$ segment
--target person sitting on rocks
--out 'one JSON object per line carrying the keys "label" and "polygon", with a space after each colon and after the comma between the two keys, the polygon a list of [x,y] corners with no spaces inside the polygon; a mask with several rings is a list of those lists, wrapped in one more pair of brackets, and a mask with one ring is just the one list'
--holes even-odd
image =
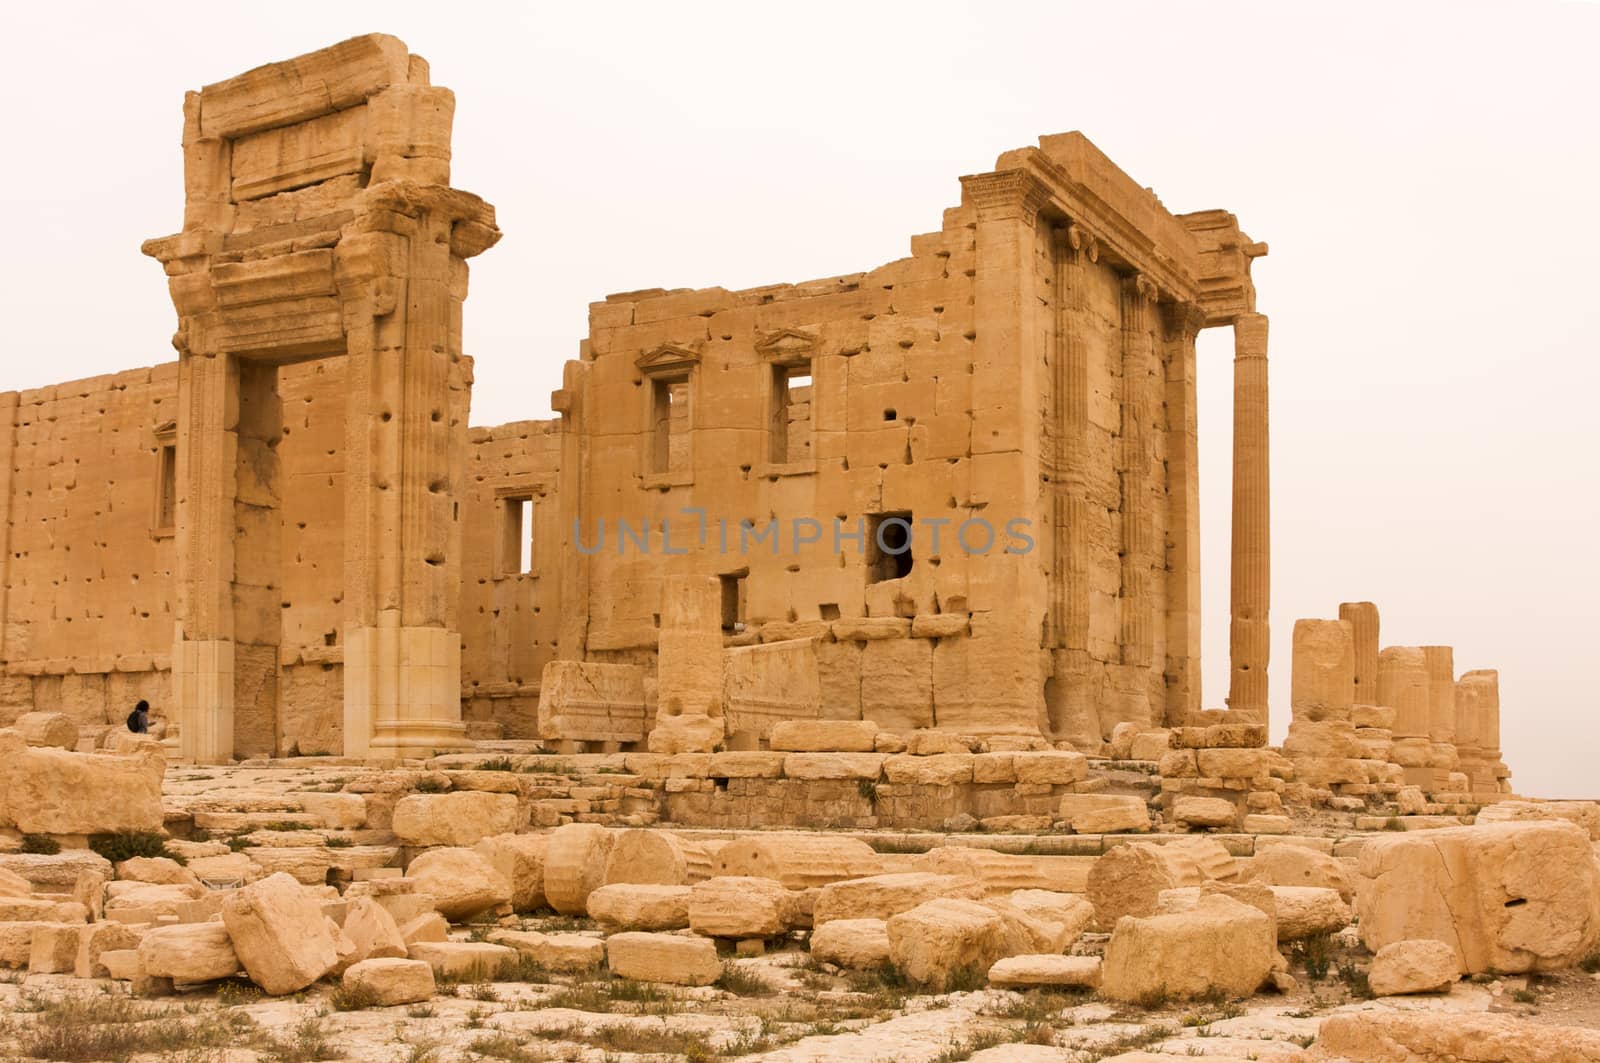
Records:
{"label": "person sitting on rocks", "polygon": [[149,734],[149,705],[147,701],[141,699],[127,718],[127,726],[130,732],[141,734]]}

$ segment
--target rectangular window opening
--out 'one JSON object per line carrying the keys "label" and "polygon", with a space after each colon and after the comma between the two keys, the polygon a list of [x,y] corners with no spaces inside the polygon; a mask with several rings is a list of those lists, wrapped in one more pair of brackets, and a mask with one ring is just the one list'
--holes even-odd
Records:
{"label": "rectangular window opening", "polygon": [[651,380],[651,429],[650,469],[651,473],[665,473],[683,469],[687,467],[688,421],[688,377],[667,378],[659,377]]}
{"label": "rectangular window opening", "polygon": [[534,500],[531,496],[507,497],[502,500],[500,564],[500,574],[505,576],[528,574],[533,571],[534,551],[533,547],[534,529]]}
{"label": "rectangular window opening", "polygon": [[769,433],[770,443],[769,460],[777,465],[808,461],[812,454],[812,378],[810,361],[795,364],[773,366],[774,411]]}
{"label": "rectangular window opening", "polygon": [[176,481],[177,459],[177,447],[174,442],[159,446],[157,477],[158,475],[155,526],[156,532],[171,532],[175,529],[177,485]]}
{"label": "rectangular window opening", "polygon": [[909,575],[913,567],[913,517],[909,510],[868,515],[867,541],[865,545],[867,560],[867,580],[869,584],[900,579]]}
{"label": "rectangular window opening", "polygon": [[721,595],[721,626],[724,634],[733,635],[741,633],[745,630],[744,594],[744,582],[747,572],[743,571],[736,573],[719,575]]}

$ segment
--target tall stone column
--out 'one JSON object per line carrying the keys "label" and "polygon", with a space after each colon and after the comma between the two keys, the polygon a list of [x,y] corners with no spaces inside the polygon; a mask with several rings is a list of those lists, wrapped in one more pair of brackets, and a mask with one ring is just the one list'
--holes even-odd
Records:
{"label": "tall stone column", "polygon": [[1055,242],[1059,343],[1054,382],[1059,428],[1053,498],[1054,596],[1051,627],[1056,634],[1051,681],[1046,685],[1051,736],[1069,741],[1078,749],[1098,752],[1102,740],[1097,684],[1090,682],[1093,665],[1088,651],[1090,625],[1087,456],[1089,424],[1089,394],[1086,268],[1098,260],[1098,244],[1081,226],[1070,223],[1057,229]]}
{"label": "tall stone column", "polygon": [[1395,709],[1391,756],[1394,763],[1408,769],[1427,768],[1431,762],[1432,752],[1429,737],[1431,703],[1428,664],[1422,649],[1415,647],[1386,647],[1378,655],[1378,704]]}
{"label": "tall stone column", "polygon": [[1196,340],[1204,321],[1204,312],[1194,304],[1169,303],[1164,305],[1163,322],[1169,523],[1166,674],[1170,677],[1165,724],[1179,725],[1202,708],[1201,663],[1201,582]]}
{"label": "tall stone column", "polygon": [[1448,646],[1426,646],[1422,648],[1428,671],[1429,689],[1429,722],[1428,733],[1432,754],[1432,766],[1442,772],[1454,771],[1459,765],[1459,757],[1455,745],[1457,729],[1456,723],[1455,682],[1453,663],[1453,649]]}
{"label": "tall stone column", "polygon": [[234,678],[234,621],[233,608],[235,472],[238,458],[239,361],[229,354],[191,355],[180,357],[175,534],[177,595],[172,663],[174,714],[178,724],[180,756],[198,763],[225,763],[233,757]]}
{"label": "tall stone column", "polygon": [[1355,704],[1379,705],[1377,685],[1379,646],[1379,613],[1374,603],[1368,602],[1340,603],[1338,616],[1352,625],[1355,666],[1355,687],[1353,700]]}
{"label": "tall stone column", "polygon": [[1458,739],[1462,725],[1470,715],[1473,746],[1460,750],[1463,770],[1469,774],[1475,795],[1502,793],[1507,791],[1510,772],[1504,763],[1500,743],[1500,701],[1497,669],[1481,669],[1464,672],[1456,686],[1458,717]]}
{"label": "tall stone column", "polygon": [[1123,278],[1121,297],[1122,333],[1122,368],[1121,423],[1118,466],[1121,482],[1122,524],[1120,632],[1123,665],[1148,671],[1151,666],[1154,642],[1154,622],[1151,580],[1154,563],[1154,502],[1151,491],[1149,442],[1159,408],[1152,339],[1152,323],[1158,293],[1154,284],[1140,273]]}
{"label": "tall stone column", "polygon": [[714,576],[668,576],[662,581],[657,676],[657,708],[655,724],[647,740],[648,751],[662,753],[710,752],[725,739],[723,694],[724,673],[719,580]]}
{"label": "tall stone column", "polygon": [[[1039,295],[1042,243],[1039,213],[1050,195],[1036,177],[1020,169],[963,177],[963,197],[974,209],[973,344],[971,478],[967,504],[982,504],[996,525],[1013,515],[1039,523],[1048,518],[1041,478],[1044,418],[1038,404],[1043,391],[1045,315]],[[1037,556],[996,551],[966,558],[972,623],[971,654],[983,662],[987,683],[983,704],[973,716],[940,708],[937,725],[959,731],[965,719],[983,719],[985,731],[1037,735],[1048,725],[1043,693],[1044,667],[1041,638],[1049,606],[1049,585]]]}
{"label": "tall stone column", "polygon": [[1263,724],[1268,724],[1268,665],[1270,653],[1270,525],[1268,423],[1267,317],[1259,314],[1242,314],[1234,320],[1235,350],[1234,372],[1230,659],[1231,665],[1229,709],[1249,714]]}

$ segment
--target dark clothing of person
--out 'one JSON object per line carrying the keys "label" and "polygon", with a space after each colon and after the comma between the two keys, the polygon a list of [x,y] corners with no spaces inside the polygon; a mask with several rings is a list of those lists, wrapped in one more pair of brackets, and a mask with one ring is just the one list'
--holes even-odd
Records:
{"label": "dark clothing of person", "polygon": [[136,709],[127,717],[127,726],[131,733],[149,733],[149,724],[147,712]]}

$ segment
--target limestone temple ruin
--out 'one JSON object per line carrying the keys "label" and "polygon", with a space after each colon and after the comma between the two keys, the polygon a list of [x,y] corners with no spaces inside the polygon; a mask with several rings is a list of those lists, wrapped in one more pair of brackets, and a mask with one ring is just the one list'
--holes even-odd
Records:
{"label": "limestone temple ruin", "polygon": [[[1256,311],[1250,264],[1267,252],[1220,209],[1175,216],[1078,134],[1049,136],[960,181],[960,200],[905,258],[862,273],[752,290],[632,291],[591,304],[589,333],[554,394],[555,419],[469,429],[472,365],[460,339],[470,260],[501,239],[491,205],[449,185],[453,96],[398,39],[372,34],[205,87],[185,100],[183,229],[143,247],[165,269],[178,318],[175,362],[0,397],[0,969],[0,1054],[8,1058],[506,1060],[598,1058],[1152,1063],[1198,1054],[1218,1063],[1597,1063],[1600,1032],[1525,1020],[1547,998],[1591,1009],[1600,956],[1600,804],[1514,799],[1500,751],[1499,676],[1441,646],[1384,646],[1372,602],[1294,623],[1288,740],[1268,746],[1269,534],[1266,318]],[[1195,338],[1203,327],[1232,327],[1235,338],[1230,693],[1224,710],[1200,704]],[[139,697],[156,709],[150,735],[122,724]]]}
{"label": "limestone temple ruin", "polygon": [[[185,203],[182,231],[144,245],[165,270],[178,316],[177,362],[0,397],[10,424],[1,435],[4,711],[55,710],[101,725],[143,695],[167,718],[173,751],[200,762],[295,752],[395,758],[462,748],[473,738],[543,739],[565,749],[687,751],[763,748],[781,720],[865,720],[894,735],[927,730],[985,738],[994,748],[1106,750],[1120,724],[1144,731],[1239,722],[1228,743],[1264,746],[1269,634],[1267,318],[1256,310],[1250,265],[1267,252],[1224,210],[1175,215],[1077,133],[1047,137],[960,181],[960,202],[900,260],[858,274],[748,290],[639,290],[591,304],[590,332],[552,398],[558,419],[468,428],[472,362],[460,346],[470,260],[500,239],[491,205],[448,184],[454,99],[396,39],[370,35],[189,93],[184,106]],[[1293,755],[1321,786],[1352,790],[1404,780],[1453,794],[1502,790],[1494,672],[1454,675],[1448,647],[1378,649],[1376,610],[1356,604],[1296,637]],[[1226,713],[1201,711],[1195,335],[1229,326],[1235,336],[1230,694]]]}

